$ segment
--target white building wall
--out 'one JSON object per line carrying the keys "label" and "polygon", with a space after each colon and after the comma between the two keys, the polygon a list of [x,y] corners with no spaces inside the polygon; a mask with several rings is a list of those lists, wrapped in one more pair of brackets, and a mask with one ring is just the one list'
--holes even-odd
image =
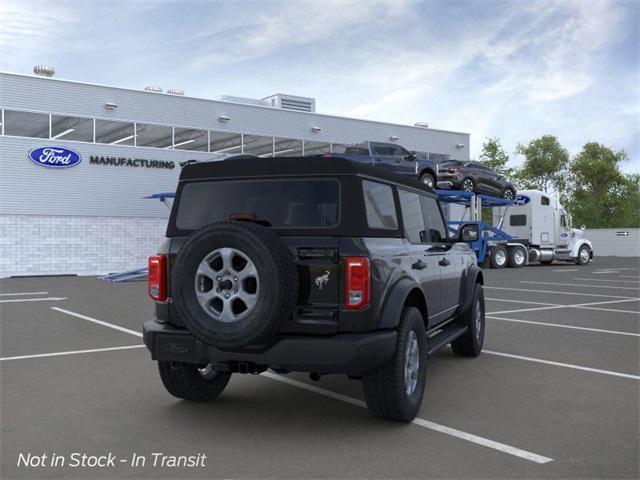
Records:
{"label": "white building wall", "polygon": [[593,245],[595,257],[606,256],[633,257],[640,257],[640,229],[636,228],[619,228],[615,229],[586,229],[584,233],[583,237],[591,241]]}

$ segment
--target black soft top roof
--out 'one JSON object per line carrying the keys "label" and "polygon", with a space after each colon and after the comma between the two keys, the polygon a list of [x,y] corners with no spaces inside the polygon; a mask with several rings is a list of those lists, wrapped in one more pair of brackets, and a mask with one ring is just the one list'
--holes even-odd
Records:
{"label": "black soft top roof", "polygon": [[397,174],[386,169],[348,160],[338,156],[322,157],[289,157],[261,158],[240,156],[228,158],[222,161],[214,161],[189,164],[183,167],[180,177],[180,181],[231,178],[251,178],[305,176],[359,175],[370,177],[427,191],[433,191],[416,179],[403,175]]}

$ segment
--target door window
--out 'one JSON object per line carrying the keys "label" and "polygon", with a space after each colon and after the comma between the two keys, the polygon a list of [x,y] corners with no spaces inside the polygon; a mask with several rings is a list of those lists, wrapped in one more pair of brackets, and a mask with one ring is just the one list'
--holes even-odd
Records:
{"label": "door window", "polygon": [[446,242],[448,238],[446,226],[445,226],[442,215],[436,200],[434,198],[425,196],[420,196],[424,218],[424,221],[427,227],[428,235],[430,241],[435,243]]}
{"label": "door window", "polygon": [[362,184],[365,203],[367,220],[369,228],[378,229],[397,230],[398,226],[393,192],[391,186],[381,183],[363,180]]}
{"label": "door window", "polygon": [[405,235],[408,241],[416,244],[425,242],[426,238],[426,232],[425,223],[420,198],[418,194],[398,189]]}

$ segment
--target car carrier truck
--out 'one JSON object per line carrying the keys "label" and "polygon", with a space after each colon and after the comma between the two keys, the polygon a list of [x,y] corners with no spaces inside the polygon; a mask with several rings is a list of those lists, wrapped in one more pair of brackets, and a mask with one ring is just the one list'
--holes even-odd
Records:
{"label": "car carrier truck", "polygon": [[519,192],[512,204],[508,206],[495,208],[493,212],[493,225],[511,237],[506,245],[522,245],[526,247],[528,253],[527,257],[528,262],[539,262],[543,264],[551,264],[554,260],[572,262],[583,266],[593,259],[593,247],[590,241],[583,238],[584,226],[579,229],[573,228],[571,216],[567,213],[560,203],[559,199],[537,190],[526,190]]}

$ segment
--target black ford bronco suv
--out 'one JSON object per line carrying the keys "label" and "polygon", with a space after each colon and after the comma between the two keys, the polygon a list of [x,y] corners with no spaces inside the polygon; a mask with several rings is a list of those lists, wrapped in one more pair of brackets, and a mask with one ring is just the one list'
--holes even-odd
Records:
{"label": "black ford bronco suv", "polygon": [[461,239],[450,239],[436,195],[421,182],[383,169],[335,157],[258,158],[238,157],[216,162],[196,163],[183,167],[165,239],[157,255],[149,258],[149,293],[156,303],[156,318],[144,323],[144,342],[157,362],[164,387],[175,397],[197,401],[213,400],[223,391],[233,373],[260,373],[270,368],[278,373],[309,372],[314,380],[323,374],[340,373],[362,380],[365,401],[372,415],[399,421],[412,421],[420,407],[424,393],[427,357],[449,344],[458,356],[478,356],[484,340],[483,277],[472,250],[464,243],[478,234],[475,224],[460,228]]}

